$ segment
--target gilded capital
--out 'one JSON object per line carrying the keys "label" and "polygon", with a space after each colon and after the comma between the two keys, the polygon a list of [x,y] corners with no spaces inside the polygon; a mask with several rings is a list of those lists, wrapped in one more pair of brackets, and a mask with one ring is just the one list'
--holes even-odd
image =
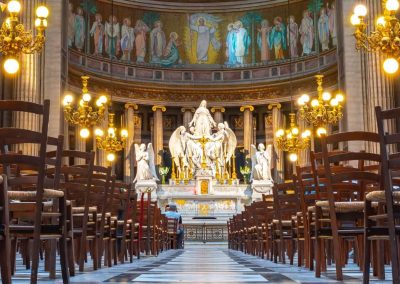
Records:
{"label": "gilded capital", "polygon": [[187,108],[183,107],[182,109],[181,107],[181,112],[184,113],[188,111],[192,112],[193,113],[196,111],[195,108]]}
{"label": "gilded capital", "polygon": [[267,110],[272,110],[273,108],[277,108],[278,110],[282,108],[282,105],[279,103],[273,103],[269,104],[267,108],[269,109]]}
{"label": "gilded capital", "polygon": [[160,111],[164,112],[166,111],[166,107],[165,106],[155,105],[152,107],[152,111],[155,112],[158,110],[162,110]]}
{"label": "gilded capital", "polygon": [[212,113],[219,112],[224,113],[225,112],[225,108],[223,107],[212,107],[211,110]]}
{"label": "gilded capital", "polygon": [[125,105],[125,109],[127,109],[131,108],[135,110],[138,110],[138,105],[134,103],[126,103]]}
{"label": "gilded capital", "polygon": [[250,105],[244,105],[246,106],[241,106],[240,109],[241,112],[244,112],[247,108],[250,112],[254,111],[254,106]]}

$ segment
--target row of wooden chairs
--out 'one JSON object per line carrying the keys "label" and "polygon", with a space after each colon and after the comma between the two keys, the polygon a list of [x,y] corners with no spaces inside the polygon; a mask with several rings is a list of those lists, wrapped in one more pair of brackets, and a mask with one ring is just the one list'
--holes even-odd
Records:
{"label": "row of wooden chairs", "polygon": [[[56,278],[57,251],[59,254],[63,283],[69,283],[70,277],[75,275],[75,264],[83,272],[90,256],[94,270],[101,268],[103,264],[109,266],[139,258],[141,253],[157,255],[161,251],[171,248],[171,233],[168,229],[169,220],[163,215],[155,202],[151,202],[151,195],[145,200],[143,193],[141,200],[129,184],[117,182],[111,168],[94,165],[95,157],[94,152],[83,152],[63,149],[63,135],[56,138],[48,137],[48,127],[50,103],[47,99],[43,105],[28,102],[14,101],[0,101],[0,112],[24,112],[36,115],[41,122],[41,129],[37,131],[4,127],[0,128],[0,264],[2,283],[11,283],[16,267],[17,254],[20,254],[27,269],[31,269],[31,283],[37,283],[39,264],[44,259],[44,267],[49,273],[50,278]],[[9,150],[17,149],[22,145],[32,145],[30,153]],[[64,165],[62,161],[81,161],[74,165]]]}
{"label": "row of wooden chairs", "polygon": [[[279,184],[274,184],[272,196],[264,195],[262,201],[254,202],[228,221],[229,248],[265,258],[278,262],[286,263],[286,256],[292,266],[297,253],[298,265],[314,270],[316,277],[320,277],[322,272],[326,272],[329,265],[334,265],[337,280],[343,280],[343,267],[350,262],[350,255],[363,273],[363,283],[369,283],[371,266],[373,270],[373,275],[380,279],[385,277],[384,264],[391,265],[393,283],[400,283],[399,264],[400,206],[400,156],[398,146],[400,139],[400,133],[388,133],[388,125],[400,116],[400,108],[384,111],[378,106],[376,112],[379,133],[363,132],[349,132],[321,137],[322,152],[310,154],[311,164],[303,167],[297,166],[292,180]],[[352,150],[356,142],[364,147],[364,151]],[[332,151],[338,146],[342,150]]]}

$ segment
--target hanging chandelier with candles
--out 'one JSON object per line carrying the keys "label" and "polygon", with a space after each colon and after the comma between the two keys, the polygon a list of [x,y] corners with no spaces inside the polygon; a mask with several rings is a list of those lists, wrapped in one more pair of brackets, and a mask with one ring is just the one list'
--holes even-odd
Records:
{"label": "hanging chandelier with candles", "polygon": [[115,153],[123,150],[126,144],[126,140],[128,136],[128,131],[125,129],[121,129],[119,137],[118,138],[117,129],[114,125],[114,121],[115,113],[109,113],[108,118],[108,127],[106,135],[102,129],[98,127],[95,131],[97,149],[107,151],[107,160],[112,163],[115,159]]}
{"label": "hanging chandelier with candles", "polygon": [[393,74],[397,72],[399,68],[400,52],[400,20],[395,16],[398,10],[400,5],[398,0],[383,0],[382,2],[384,10],[382,15],[377,18],[375,26],[375,30],[368,34],[367,27],[365,20],[368,11],[366,6],[362,4],[355,6],[354,13],[351,17],[351,22],[356,28],[354,35],[356,42],[356,50],[359,51],[364,50],[368,52],[381,52],[385,57],[383,67],[384,71],[389,74]]}
{"label": "hanging chandelier with candles", "polygon": [[299,110],[299,114],[300,118],[317,128],[317,132],[318,136],[326,133],[326,126],[330,124],[336,124],[344,116],[342,111],[344,99],[344,95],[340,93],[337,93],[334,98],[331,93],[324,91],[322,84],[323,84],[323,75],[316,75],[317,87],[317,92],[318,94],[316,98],[311,99],[308,94],[303,94],[298,100]]}
{"label": "hanging chandelier with candles", "polygon": [[275,134],[277,147],[282,150],[289,153],[289,158],[291,162],[296,162],[298,159],[298,152],[305,149],[309,147],[311,135],[311,131],[307,129],[300,134],[300,131],[295,121],[296,117],[296,113],[289,113],[290,121],[290,128],[286,130],[280,128]]}
{"label": "hanging chandelier with candles", "polygon": [[35,26],[38,33],[34,36],[32,31],[26,30],[23,24],[19,22],[19,15],[21,11],[21,3],[16,0],[12,0],[7,3],[6,7],[8,14],[2,24],[0,30],[0,52],[4,58],[3,66],[5,71],[9,74],[14,74],[18,72],[19,68],[19,58],[21,54],[33,54],[37,52],[40,52],[45,44],[45,30],[48,24],[47,19],[49,12],[48,8],[44,6],[39,6],[36,10],[36,15]]}
{"label": "hanging chandelier with candles", "polygon": [[92,96],[89,94],[88,85],[89,76],[82,76],[82,96],[77,106],[76,107],[73,105],[74,97],[69,94],[65,96],[63,102],[64,108],[64,112],[65,120],[72,125],[76,125],[81,127],[80,134],[81,138],[88,138],[90,135],[90,127],[99,125],[103,121],[105,113],[107,101],[108,101],[107,97],[103,95],[101,96],[93,103]]}

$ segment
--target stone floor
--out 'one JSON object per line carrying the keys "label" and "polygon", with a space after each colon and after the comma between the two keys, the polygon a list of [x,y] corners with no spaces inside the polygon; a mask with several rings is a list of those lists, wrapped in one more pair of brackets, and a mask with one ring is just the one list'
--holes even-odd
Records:
{"label": "stone floor", "polygon": [[[73,284],[84,283],[166,283],[281,283],[339,283],[334,278],[334,269],[330,270],[321,278],[315,278],[313,272],[294,266],[277,264],[238,252],[228,250],[225,244],[210,245],[198,244],[186,244],[186,249],[165,252],[158,257],[143,257],[140,261],[136,260],[134,262],[94,271],[88,267],[87,271],[71,278]],[[345,270],[345,283],[361,283],[361,274],[354,265],[348,265]],[[13,283],[27,283],[29,278],[29,271],[25,270],[19,260]],[[40,275],[40,283],[63,283],[59,280],[55,281],[49,280],[46,273],[41,270]],[[391,283],[390,276],[388,273],[386,281],[379,281],[372,279],[371,283]],[[57,271],[60,278],[60,271]]]}

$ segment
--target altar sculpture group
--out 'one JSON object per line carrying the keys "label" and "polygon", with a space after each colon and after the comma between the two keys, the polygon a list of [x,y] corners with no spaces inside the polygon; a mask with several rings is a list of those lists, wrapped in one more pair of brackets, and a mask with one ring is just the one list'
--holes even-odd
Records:
{"label": "altar sculpture group", "polygon": [[[189,124],[189,132],[184,125],[179,127],[173,132],[169,142],[169,148],[171,153],[173,166],[172,169],[172,177],[179,181],[190,180],[194,179],[197,172],[203,170],[210,171],[214,178],[222,183],[228,180],[236,179],[235,174],[235,151],[237,144],[237,138],[227,122],[217,124],[214,120],[207,108],[207,103],[204,99],[197,109],[192,120]],[[251,148],[252,166],[251,181],[267,181],[272,182],[271,170],[272,152],[272,146],[268,144],[267,149],[263,144],[259,144],[258,151],[253,144]],[[153,148],[150,142],[148,146],[135,144],[137,166],[138,170],[134,182],[149,180],[158,180],[155,169]]]}

